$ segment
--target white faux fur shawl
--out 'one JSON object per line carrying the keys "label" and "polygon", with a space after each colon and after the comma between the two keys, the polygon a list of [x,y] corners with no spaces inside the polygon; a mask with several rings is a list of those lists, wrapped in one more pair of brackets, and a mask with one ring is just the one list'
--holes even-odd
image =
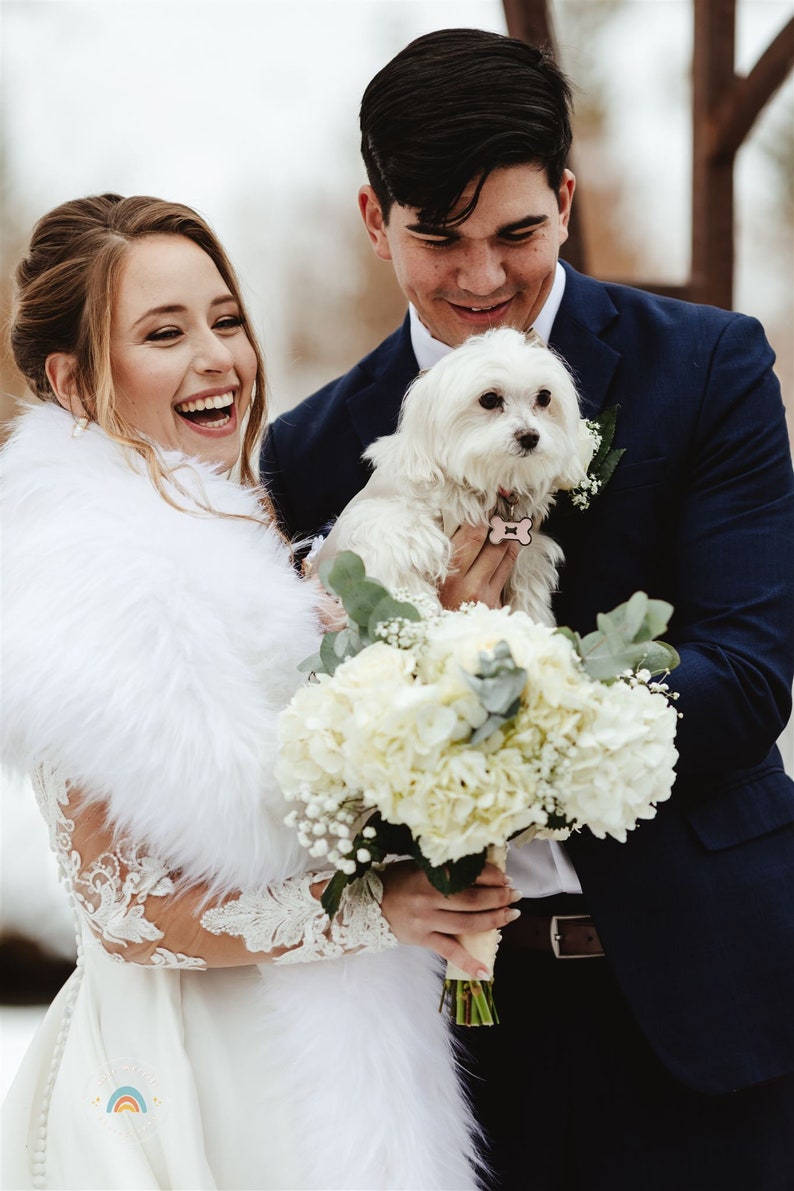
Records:
{"label": "white faux fur shawl", "polygon": [[[305,854],[283,821],[287,808],[273,777],[277,715],[303,678],[296,665],[317,650],[318,637],[312,588],[296,578],[284,543],[270,528],[245,520],[192,515],[171,507],[157,494],[139,460],[127,456],[95,426],[73,439],[71,418],[57,406],[40,406],[24,414],[2,452],[4,543],[2,721],[3,761],[23,769],[46,762],[107,804],[113,825],[195,880],[207,880],[218,892],[272,883],[305,867]],[[465,1191],[476,1186],[471,1124],[457,1081],[450,1033],[438,1009],[438,963],[428,951],[401,946],[392,950],[306,964],[261,966],[261,1009],[271,1057],[282,1074],[284,1102],[306,1144],[296,1159],[303,1171],[299,1186],[326,1191]],[[199,464],[181,461],[179,480],[220,512],[259,515],[254,495]]]}
{"label": "white faux fur shawl", "polygon": [[[280,879],[302,867],[302,849],[282,820],[287,810],[272,774],[277,716],[303,678],[296,666],[318,646],[313,591],[292,571],[287,548],[273,530],[252,521],[186,513],[170,506],[154,489],[138,456],[131,459],[94,425],[73,439],[71,417],[55,405],[30,408],[3,449],[3,628],[2,737],[4,761],[26,769],[39,762],[52,764],[91,795],[108,800],[111,822],[191,877],[231,888]],[[179,468],[179,481],[218,511],[262,517],[255,495],[194,461]]]}

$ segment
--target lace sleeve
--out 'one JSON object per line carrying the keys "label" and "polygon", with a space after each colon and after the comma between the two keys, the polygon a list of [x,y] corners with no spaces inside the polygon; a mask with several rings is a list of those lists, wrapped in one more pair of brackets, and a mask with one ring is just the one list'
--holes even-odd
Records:
{"label": "lace sleeve", "polygon": [[348,887],[332,922],[325,913],[318,898],[332,873],[306,873],[277,884],[227,897],[208,908],[206,886],[179,887],[179,874],[171,873],[157,857],[127,841],[114,842],[110,828],[104,823],[101,807],[81,804],[72,791],[68,815],[62,814],[59,852],[77,906],[103,946],[116,960],[151,966],[197,968],[240,965],[263,962],[288,963],[327,958],[358,950],[379,950],[398,944],[380,910],[382,885],[375,873]]}
{"label": "lace sleeve", "polygon": [[86,867],[82,868],[79,853],[72,851],[71,856],[73,865],[72,892],[78,906],[105,948],[115,959],[166,967],[185,967],[202,969],[207,966],[202,958],[171,950],[162,944],[166,934],[146,914],[151,910],[150,899],[168,897],[174,893],[174,878],[156,858],[133,846],[121,844],[115,850],[102,852]]}
{"label": "lace sleeve", "polygon": [[255,893],[246,893],[204,913],[201,920],[203,927],[215,934],[225,933],[243,939],[249,951],[270,953],[280,947],[285,950],[273,960],[277,964],[304,962],[337,956],[358,950],[381,951],[398,943],[380,909],[383,891],[381,879],[373,871],[344,889],[337,914],[330,920],[312,889],[320,881],[327,881],[334,874],[330,873],[308,873]]}

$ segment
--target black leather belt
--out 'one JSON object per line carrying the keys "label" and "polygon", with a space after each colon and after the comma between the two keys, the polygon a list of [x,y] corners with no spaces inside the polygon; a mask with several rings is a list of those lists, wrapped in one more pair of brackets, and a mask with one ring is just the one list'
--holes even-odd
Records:
{"label": "black leather belt", "polygon": [[525,948],[548,953],[560,959],[603,957],[604,951],[592,918],[584,913],[536,913],[539,901],[527,902],[516,905],[521,912],[520,917],[502,929],[502,943],[507,946]]}

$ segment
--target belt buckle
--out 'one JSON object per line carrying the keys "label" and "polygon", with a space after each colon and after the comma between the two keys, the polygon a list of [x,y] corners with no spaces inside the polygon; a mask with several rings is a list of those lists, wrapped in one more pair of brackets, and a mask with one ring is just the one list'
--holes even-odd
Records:
{"label": "belt buckle", "polygon": [[604,952],[581,952],[570,954],[561,953],[559,944],[562,937],[558,930],[558,922],[572,920],[587,921],[591,915],[583,914],[575,914],[571,915],[552,915],[550,921],[550,940],[553,953],[556,959],[600,958]]}

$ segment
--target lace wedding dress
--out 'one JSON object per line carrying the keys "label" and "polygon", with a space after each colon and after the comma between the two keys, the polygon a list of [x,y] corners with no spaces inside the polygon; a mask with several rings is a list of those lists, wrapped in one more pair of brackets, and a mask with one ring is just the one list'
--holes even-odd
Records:
{"label": "lace wedding dress", "polygon": [[[283,1101],[277,1045],[271,1063],[264,1021],[266,1002],[256,966],[206,970],[204,960],[155,946],[148,966],[130,964],[104,946],[155,941],[161,933],[146,914],[147,899],[165,897],[174,890],[172,878],[156,858],[130,846],[102,854],[86,868],[72,845],[73,824],[63,809],[68,805],[68,787],[53,774],[39,772],[33,781],[63,876],[70,889],[77,923],[77,968],[52,1004],[11,1089],[4,1109],[3,1184],[5,1188],[196,1188],[287,1188],[296,1186],[296,1157],[308,1140],[299,1136]],[[207,929],[249,936],[246,940],[256,950],[286,939],[297,947],[283,962],[303,958],[309,944],[322,957],[312,925],[320,920],[304,878],[285,882],[275,896],[248,897],[202,915]],[[340,920],[337,941],[324,946],[332,957],[356,939],[375,947],[374,932],[389,946],[388,924],[364,914],[350,935]],[[67,1129],[53,1129],[51,1121],[69,1122]]]}

